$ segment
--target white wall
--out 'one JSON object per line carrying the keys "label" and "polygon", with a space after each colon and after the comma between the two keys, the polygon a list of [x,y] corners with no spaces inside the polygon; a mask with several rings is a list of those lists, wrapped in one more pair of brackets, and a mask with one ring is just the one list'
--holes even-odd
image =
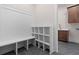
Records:
{"label": "white wall", "polygon": [[[24,11],[23,8],[21,9],[19,9],[21,5],[17,6],[16,4],[17,7],[16,8],[12,7],[15,5],[0,5],[0,33],[1,37],[0,35],[0,41],[2,41],[14,39],[25,38],[29,36],[31,36],[31,27],[33,23],[32,24],[33,19],[32,8],[32,6],[28,5],[22,6],[22,7],[26,7]],[[1,50],[0,49],[0,53],[2,53],[6,51],[7,52],[10,50],[13,49],[12,46],[9,46],[5,48]],[[11,48],[12,49],[10,49],[7,48]],[[9,49],[8,50],[7,50],[5,49]]]}
{"label": "white wall", "polygon": [[[68,22],[67,18],[68,20],[67,11],[66,7],[64,7],[60,6],[59,8],[58,6],[58,25],[59,23],[61,25],[61,29],[68,29]],[[59,27],[59,29],[60,29],[60,28]]]}
{"label": "white wall", "polygon": [[[58,24],[61,24],[62,29],[69,29],[69,40],[70,42],[76,42],[76,43],[79,43],[79,30],[76,30],[76,28],[79,28],[79,23],[77,23],[75,24],[74,22],[73,24],[68,23],[68,13],[67,13],[67,6],[61,5],[60,7],[58,7]],[[67,5],[70,6],[70,5]],[[62,7],[63,6],[63,7]]]}
{"label": "white wall", "polygon": [[57,5],[53,4],[40,4],[36,5],[36,7],[35,16],[36,14],[35,18],[35,22],[34,25],[37,26],[46,26],[50,25],[53,26],[54,29],[53,34],[54,32],[53,38],[54,36],[53,40],[54,38],[54,46],[55,50],[58,50],[58,33],[57,29],[58,29],[57,16]]}
{"label": "white wall", "polygon": [[16,38],[23,37],[23,38],[31,35],[31,29],[32,23],[31,25],[32,21],[32,14],[28,15],[27,13],[25,14],[23,14],[19,12],[17,12],[14,10],[3,7],[3,9],[1,11],[1,16],[2,24],[0,25],[2,25],[1,29],[3,30],[1,31],[3,35],[3,37],[8,38]]}
{"label": "white wall", "polygon": [[52,12],[52,8],[50,8],[54,6],[52,5],[47,5],[43,4],[45,5],[39,4],[41,5],[36,5],[36,16],[35,25],[39,25],[37,26],[41,25],[39,26],[44,25],[53,25],[53,21],[52,18],[56,18],[55,17],[51,15],[55,12]]}

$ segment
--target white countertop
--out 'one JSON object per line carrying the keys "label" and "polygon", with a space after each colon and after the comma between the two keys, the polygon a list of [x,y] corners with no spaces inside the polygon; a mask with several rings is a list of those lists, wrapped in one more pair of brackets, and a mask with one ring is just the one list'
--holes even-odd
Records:
{"label": "white countertop", "polygon": [[57,30],[62,30],[69,31],[69,29],[59,29]]}

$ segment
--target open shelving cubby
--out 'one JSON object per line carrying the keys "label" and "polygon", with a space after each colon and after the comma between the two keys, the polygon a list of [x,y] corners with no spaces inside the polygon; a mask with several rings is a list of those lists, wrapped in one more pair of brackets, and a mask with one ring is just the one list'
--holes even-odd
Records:
{"label": "open shelving cubby", "polygon": [[53,27],[51,26],[39,26],[37,27],[32,27],[32,35],[34,35],[36,39],[35,40],[36,42],[36,46],[38,46],[38,48],[42,48],[44,50],[42,51],[49,50],[49,54],[53,53],[54,49],[53,51]]}
{"label": "open shelving cubby", "polygon": [[39,35],[39,40],[42,41],[43,41],[43,35]]}
{"label": "open shelving cubby", "polygon": [[44,39],[46,43],[50,43],[50,37],[48,36],[44,36]]}
{"label": "open shelving cubby", "polygon": [[35,27],[35,32],[37,35],[38,31],[38,27]]}
{"label": "open shelving cubby", "polygon": [[43,34],[43,27],[39,27],[39,32],[42,36]]}
{"label": "open shelving cubby", "polygon": [[50,34],[50,27],[44,27],[44,34],[45,36],[49,36]]}

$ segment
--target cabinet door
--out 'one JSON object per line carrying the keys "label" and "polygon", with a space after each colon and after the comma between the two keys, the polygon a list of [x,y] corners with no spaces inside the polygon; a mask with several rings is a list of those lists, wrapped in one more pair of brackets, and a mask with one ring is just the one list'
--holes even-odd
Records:
{"label": "cabinet door", "polygon": [[61,41],[67,42],[68,40],[69,32],[67,31],[60,31],[62,30],[58,31],[58,40]]}
{"label": "cabinet door", "polygon": [[76,6],[74,7],[68,8],[68,22],[71,23],[79,23],[78,14],[78,6]]}

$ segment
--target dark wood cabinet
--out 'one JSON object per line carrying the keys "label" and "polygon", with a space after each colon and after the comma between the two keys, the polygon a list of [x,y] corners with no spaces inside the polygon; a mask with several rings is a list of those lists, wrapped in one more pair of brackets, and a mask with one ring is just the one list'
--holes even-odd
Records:
{"label": "dark wood cabinet", "polygon": [[71,6],[67,8],[68,12],[68,23],[79,23],[79,4],[76,5],[72,6]]}
{"label": "dark wood cabinet", "polygon": [[58,40],[61,41],[68,42],[69,35],[69,31],[63,30],[58,30]]}

